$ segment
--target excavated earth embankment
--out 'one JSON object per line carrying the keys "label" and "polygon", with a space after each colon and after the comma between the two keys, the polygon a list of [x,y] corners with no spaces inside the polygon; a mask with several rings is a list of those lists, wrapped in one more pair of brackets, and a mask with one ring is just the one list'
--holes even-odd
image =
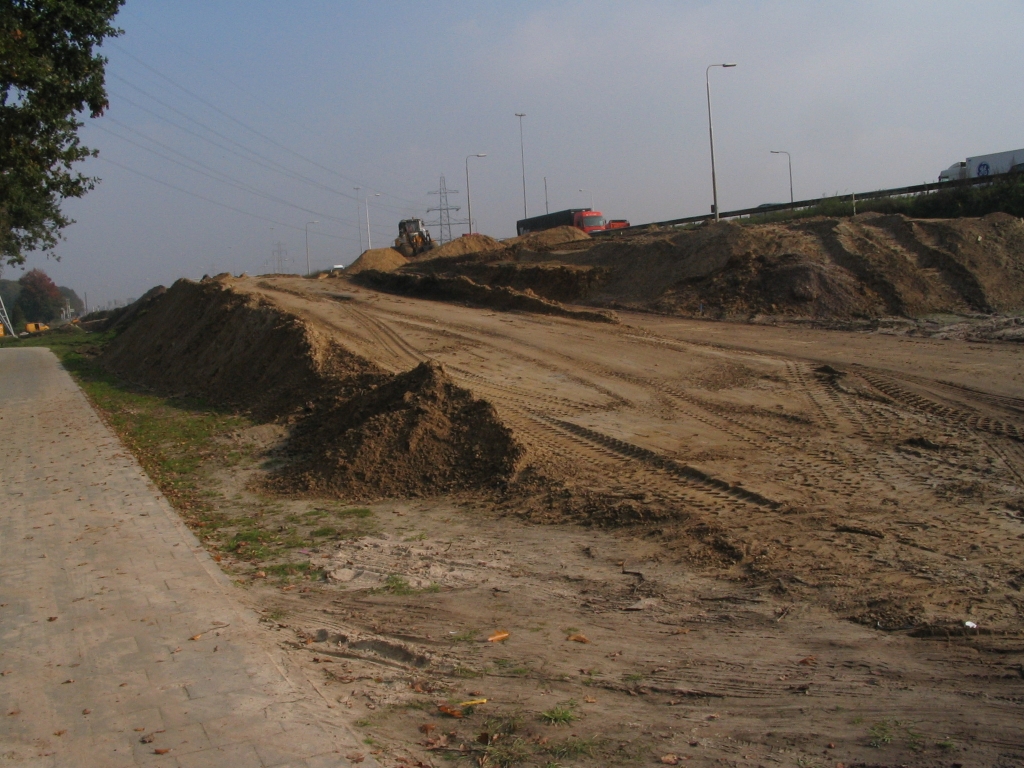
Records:
{"label": "excavated earth embankment", "polygon": [[682,315],[744,320],[760,316],[843,321],[893,316],[920,317],[936,314],[1009,313],[1024,311],[1024,222],[1010,215],[993,214],[980,219],[924,220],[870,213],[850,218],[818,218],[773,224],[724,222],[683,231],[673,230],[574,241],[550,235],[541,242],[534,236],[505,242],[506,248],[409,264],[397,272],[449,277],[463,275],[482,285],[527,291],[548,299]]}
{"label": "excavated earth embankment", "polygon": [[308,322],[281,309],[266,297],[234,288],[230,276],[196,282],[181,279],[167,291],[155,291],[103,353],[101,362],[108,370],[129,381],[168,395],[198,397],[204,401],[250,412],[258,418],[290,423],[290,436],[281,454],[289,458],[266,481],[270,488],[291,493],[313,492],[360,499],[420,496],[493,487],[511,476],[522,450],[490,406],[456,385],[440,365],[423,364],[405,373],[391,374],[348,350]]}

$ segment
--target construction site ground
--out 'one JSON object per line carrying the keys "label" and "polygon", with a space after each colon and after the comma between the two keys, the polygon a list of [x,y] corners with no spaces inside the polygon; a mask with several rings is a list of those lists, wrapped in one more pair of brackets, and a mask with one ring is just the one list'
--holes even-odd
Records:
{"label": "construction site ground", "polygon": [[263,481],[289,462],[288,422],[259,420],[217,437],[247,457],[231,464],[205,463],[201,489],[224,520],[256,519],[283,539],[262,539],[247,552],[231,525],[196,530],[278,641],[322,691],[323,706],[347,711],[382,765],[562,765],[1011,766],[1024,762],[1020,726],[1024,696],[1024,345],[722,323],[622,312],[611,322],[488,310],[380,293],[346,280],[267,276],[220,280],[228,290],[260,301],[391,375],[434,360],[458,387],[489,404],[521,448],[516,479],[486,490],[458,489],[444,494],[413,487],[404,498],[288,493]]}

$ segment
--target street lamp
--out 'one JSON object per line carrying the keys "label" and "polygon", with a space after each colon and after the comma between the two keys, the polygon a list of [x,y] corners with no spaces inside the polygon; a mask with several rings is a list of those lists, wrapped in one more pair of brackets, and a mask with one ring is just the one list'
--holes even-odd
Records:
{"label": "street lamp", "polygon": [[362,253],[362,229],[361,218],[358,204],[360,200],[360,193],[361,187],[357,186],[353,188],[356,194],[357,206],[357,227],[359,239],[359,252]]}
{"label": "street lamp", "polygon": [[711,103],[709,72],[711,68],[716,67],[731,68],[736,66],[736,63],[710,64],[706,69],[706,83],[709,119],[709,130],[711,154],[712,172],[714,216],[717,222],[719,219],[719,210],[717,196],[717,186],[715,170],[715,160],[713,134],[713,127]]}
{"label": "street lamp", "polygon": [[522,118],[527,115],[524,113],[514,113],[519,119],[520,128],[521,148],[522,178],[524,205],[524,219],[528,218],[527,205],[525,174],[525,159],[523,137],[523,127]]}
{"label": "street lamp", "polygon": [[792,173],[792,169],[791,156],[789,152],[785,151],[780,151],[770,150],[770,153],[775,154],[784,154],[788,157],[789,171],[789,178],[791,198],[791,205],[794,201],[793,188]]}
{"label": "street lamp", "polygon": [[486,152],[481,154],[472,154],[467,156],[465,160],[466,171],[468,216],[468,234],[471,234],[473,230],[473,224],[470,189],[470,180],[468,164],[468,160],[472,157],[483,158],[487,156]]}
{"label": "street lamp", "polygon": [[593,192],[582,189],[577,190],[581,193],[588,194],[590,195],[590,201],[591,205],[590,206],[591,210],[593,210]]}
{"label": "street lamp", "polygon": [[365,200],[366,218],[368,250],[372,250],[372,240],[370,230],[370,223],[368,202],[370,198],[380,196],[380,193],[374,193],[374,194],[366,196]]}
{"label": "street lamp", "polygon": [[306,261],[306,265],[307,269],[306,273],[307,277],[310,273],[309,257],[308,238],[308,226],[311,224],[318,224],[320,221],[314,220],[306,223],[305,228],[305,241]]}

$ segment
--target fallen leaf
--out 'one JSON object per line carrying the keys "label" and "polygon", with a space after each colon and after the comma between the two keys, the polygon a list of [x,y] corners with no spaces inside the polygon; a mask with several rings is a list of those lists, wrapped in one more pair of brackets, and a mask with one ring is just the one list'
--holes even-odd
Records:
{"label": "fallen leaf", "polygon": [[145,730],[145,728],[141,727],[139,728],[138,728],[133,729],[137,732],[141,732]]}
{"label": "fallen leaf", "polygon": [[481,705],[487,703],[487,698],[478,698],[480,699],[475,699],[461,702],[457,705],[460,707],[468,707]]}
{"label": "fallen leaf", "polygon": [[73,683],[76,681],[73,679],[67,679],[61,684],[68,684]]}
{"label": "fallen leaf", "polygon": [[816,657],[814,655],[810,655],[796,662],[800,665],[809,666],[815,666],[817,663]]}
{"label": "fallen leaf", "polygon": [[448,715],[455,718],[461,718],[465,716],[462,711],[453,707],[449,706],[445,704],[441,704],[437,706],[441,713]]}
{"label": "fallen leaf", "polygon": [[708,715],[707,718],[709,720],[716,720],[720,718],[720,715],[717,713],[713,713],[715,714]]}
{"label": "fallen leaf", "polygon": [[0,671],[0,676],[5,676],[9,675],[13,673],[13,670],[8,669],[1,672]]}
{"label": "fallen leaf", "polygon": [[15,709],[8,712],[8,716],[15,716],[21,714],[21,710],[19,709]]}
{"label": "fallen leaf", "polygon": [[83,715],[86,715],[91,714],[91,709],[83,709],[82,712]]}
{"label": "fallen leaf", "polygon": [[197,641],[202,638],[202,633],[189,637],[190,642],[191,641]]}
{"label": "fallen leaf", "polygon": [[596,703],[596,698],[589,696],[585,696],[584,698],[584,702],[587,703]]}
{"label": "fallen leaf", "polygon": [[152,743],[155,737],[153,733],[151,733],[140,737],[140,743]]}
{"label": "fallen leaf", "polygon": [[168,754],[171,750],[168,748],[158,748],[154,749],[154,754],[162,755],[164,754]]}
{"label": "fallen leaf", "polygon": [[362,763],[365,759],[365,755],[362,753],[354,752],[346,755],[346,759],[354,763]]}
{"label": "fallen leaf", "polygon": [[591,641],[583,635],[578,633],[566,637],[567,641],[572,641],[587,644]]}
{"label": "fallen leaf", "polygon": [[66,729],[62,729],[54,732],[54,736],[58,736],[58,737],[63,735],[68,732],[67,731]]}
{"label": "fallen leaf", "polygon": [[509,638],[510,634],[507,630],[498,630],[492,634],[487,638],[489,642],[500,642],[505,640]]}
{"label": "fallen leaf", "polygon": [[48,617],[47,621],[49,622],[53,622],[57,620],[59,618],[56,616],[51,616],[53,617]]}
{"label": "fallen leaf", "polygon": [[180,646],[171,651],[172,655],[173,654],[180,652],[182,649]]}
{"label": "fallen leaf", "polygon": [[673,754],[666,754],[660,758],[660,763],[668,765],[678,765],[680,761],[677,755]]}
{"label": "fallen leaf", "polygon": [[425,734],[429,735],[431,731],[435,729],[436,725],[429,723],[424,723],[419,726],[419,731]]}

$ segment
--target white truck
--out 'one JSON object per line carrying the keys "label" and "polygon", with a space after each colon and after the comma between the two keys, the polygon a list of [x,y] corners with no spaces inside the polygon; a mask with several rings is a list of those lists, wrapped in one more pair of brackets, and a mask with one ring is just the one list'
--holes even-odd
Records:
{"label": "white truck", "polygon": [[940,182],[983,177],[1011,172],[1024,172],[1024,149],[1014,150],[967,158],[967,160],[956,163],[940,173],[939,178]]}

